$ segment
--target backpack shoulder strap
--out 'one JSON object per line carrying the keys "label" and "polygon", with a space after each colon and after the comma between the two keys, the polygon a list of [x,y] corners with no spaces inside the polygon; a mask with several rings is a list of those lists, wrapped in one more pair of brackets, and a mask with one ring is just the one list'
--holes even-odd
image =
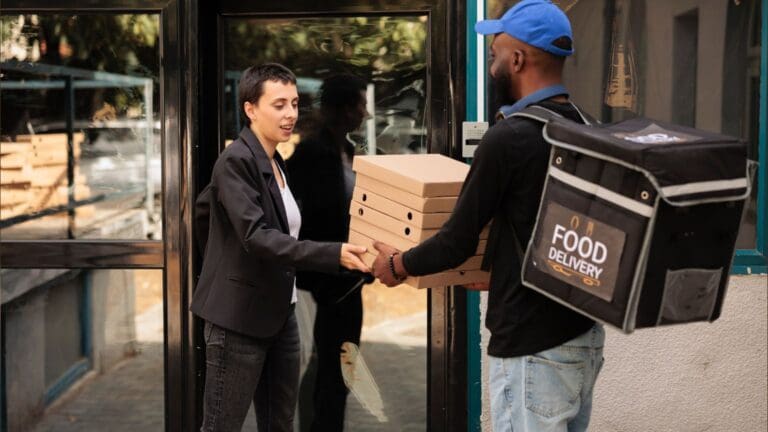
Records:
{"label": "backpack shoulder strap", "polygon": [[[515,117],[528,118],[541,123],[545,123],[554,118],[563,118],[563,116],[558,113],[538,105],[531,105],[520,111],[511,114],[509,117]],[[571,104],[581,118],[584,124],[591,126],[600,123],[595,118],[588,114],[575,104],[571,102]]]}
{"label": "backpack shoulder strap", "polygon": [[583,110],[577,105],[571,102],[571,104],[577,112],[585,125],[591,126],[600,124],[600,121],[596,119],[592,116]]}
{"label": "backpack shoulder strap", "polygon": [[526,118],[542,123],[546,123],[550,120],[554,118],[563,118],[563,116],[556,112],[548,109],[541,106],[536,105],[532,105],[510,115],[509,117],[513,117]]}

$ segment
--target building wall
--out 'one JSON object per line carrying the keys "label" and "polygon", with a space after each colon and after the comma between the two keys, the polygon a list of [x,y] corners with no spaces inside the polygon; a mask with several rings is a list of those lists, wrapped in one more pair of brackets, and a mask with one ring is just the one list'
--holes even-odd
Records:
{"label": "building wall", "polygon": [[[765,431],[768,427],[768,364],[766,336],[768,332],[768,276],[736,276],[731,279],[721,318],[713,323],[697,323],[664,328],[642,329],[628,335],[608,328],[604,357],[606,361],[597,383],[590,432],[622,432]],[[483,354],[483,400],[482,431],[491,431],[489,405],[487,393],[487,357]],[[489,336],[485,328],[481,339],[485,350]],[[480,310],[485,311],[486,300],[484,295]]]}
{"label": "building wall", "polygon": [[695,127],[720,133],[722,116],[723,67],[725,46],[727,3],[719,0],[678,0],[671,2],[655,0],[646,2],[646,22],[647,52],[653,54],[646,57],[645,104],[645,117],[670,121],[672,119],[673,67],[674,62],[672,45],[674,21],[675,17],[692,10],[698,10],[698,44],[696,56],[697,67],[696,76],[690,78],[696,80],[696,100],[691,102],[697,105]]}

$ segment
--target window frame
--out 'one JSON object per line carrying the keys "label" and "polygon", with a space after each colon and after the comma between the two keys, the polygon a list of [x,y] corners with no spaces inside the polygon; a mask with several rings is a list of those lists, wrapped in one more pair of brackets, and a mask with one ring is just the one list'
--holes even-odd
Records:
{"label": "window frame", "polygon": [[757,181],[757,198],[756,245],[755,249],[741,249],[736,251],[732,267],[731,273],[735,275],[768,274],[768,252],[765,248],[768,244],[768,231],[766,213],[768,202],[768,139],[767,135],[768,123],[768,4],[763,0],[761,11],[760,81],[759,126],[758,161],[759,165]]}
{"label": "window frame", "polygon": [[[193,51],[197,43],[196,31],[197,19],[188,9],[197,10],[198,0],[4,0],[2,14],[157,14],[160,21],[160,80],[161,162],[162,167],[163,239],[154,241],[138,240],[0,240],[0,260],[3,268],[8,268],[159,269],[163,271],[165,351],[164,380],[165,397],[164,412],[166,431],[180,432],[195,429],[194,369],[189,367],[189,358],[194,356],[188,324],[192,317],[187,309],[192,283],[189,264],[192,260],[191,216],[192,202],[189,194],[191,177],[190,149],[191,129],[195,128],[192,113],[196,112],[194,95],[188,96],[186,86],[195,80],[188,77],[190,70],[196,69],[197,56]],[[0,401],[4,409],[3,386],[0,390]],[[5,426],[0,421],[0,431]]]}

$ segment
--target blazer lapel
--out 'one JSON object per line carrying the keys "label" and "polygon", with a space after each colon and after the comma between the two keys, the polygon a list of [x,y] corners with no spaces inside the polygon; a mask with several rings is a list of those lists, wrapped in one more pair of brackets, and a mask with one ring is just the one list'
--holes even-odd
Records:
{"label": "blazer lapel", "polygon": [[[241,132],[240,136],[248,146],[255,158],[258,170],[261,174],[267,186],[274,207],[277,211],[281,230],[288,235],[290,232],[287,220],[286,212],[281,193],[269,158],[263,148],[258,139],[248,127],[244,127]],[[276,163],[281,164],[282,160],[277,152],[275,153]],[[287,179],[283,178],[284,181],[287,186]]]}

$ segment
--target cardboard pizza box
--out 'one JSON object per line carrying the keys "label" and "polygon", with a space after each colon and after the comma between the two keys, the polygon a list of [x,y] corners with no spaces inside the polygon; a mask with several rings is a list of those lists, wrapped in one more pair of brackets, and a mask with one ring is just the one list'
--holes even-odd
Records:
{"label": "cardboard pizza box", "polygon": [[418,228],[439,228],[448,220],[451,214],[450,212],[430,213],[424,213],[413,209],[400,203],[375,193],[361,187],[355,187],[353,194],[353,200],[363,204],[375,210],[391,216],[396,219],[409,223]]}
{"label": "cardboard pizza box", "polygon": [[469,165],[439,154],[412,154],[408,155],[382,155],[360,156],[355,157],[353,164],[353,171],[389,184],[394,187],[422,197],[458,196],[469,169]]}
{"label": "cardboard pizza box", "polygon": [[[364,234],[350,230],[349,237],[349,242],[355,244],[367,247],[367,253],[375,255],[379,252],[373,247],[374,239]],[[469,258],[459,266],[452,270],[477,270],[481,269],[483,257],[480,253],[479,255],[475,255]],[[400,250],[406,250],[405,248]]]}
{"label": "cardboard pizza box", "polygon": [[[354,218],[358,218],[387,231],[402,237],[419,243],[437,234],[440,228],[424,229],[400,220],[396,219],[353,200],[350,206],[350,215]],[[487,226],[480,234],[480,239],[487,239],[490,230]]]}
{"label": "cardboard pizza box", "polygon": [[374,239],[392,246],[400,250],[408,250],[418,245],[418,243],[404,238],[377,227],[357,218],[352,218],[350,222],[349,242],[367,247],[369,250],[373,250],[373,240],[368,240],[368,243],[361,243],[362,239],[358,238],[355,234],[359,234],[369,239]]}
{"label": "cardboard pizza box", "polygon": [[[401,237],[370,224],[360,219],[352,218],[350,223],[349,242],[365,246],[370,250],[373,250],[373,239],[375,239],[392,246],[400,250],[407,250],[418,245],[417,243]],[[480,239],[474,255],[481,255],[485,252],[487,244],[487,239]],[[364,238],[369,239],[369,243],[363,243],[364,239],[355,236],[361,234]],[[354,240],[362,241],[359,243],[355,242]]]}
{"label": "cardboard pizza box", "polygon": [[397,188],[384,182],[374,179],[362,174],[358,173],[356,177],[355,187],[360,187],[420,212],[427,213],[445,212],[450,213],[455,206],[457,200],[457,196],[442,197],[424,197],[413,194]]}
{"label": "cardboard pizza box", "polygon": [[[454,271],[448,271],[430,275],[422,276],[410,276],[401,283],[417,288],[436,288],[454,285],[460,285],[474,283],[488,283],[490,280],[490,273],[480,270],[456,270]],[[370,267],[376,258],[376,255],[365,253],[362,260]]]}
{"label": "cardboard pizza box", "polygon": [[370,208],[356,201],[352,201],[350,207],[350,213],[353,218],[358,218],[387,231],[409,240],[419,243],[436,234],[440,228],[424,229],[400,220],[391,217],[383,213]]}

